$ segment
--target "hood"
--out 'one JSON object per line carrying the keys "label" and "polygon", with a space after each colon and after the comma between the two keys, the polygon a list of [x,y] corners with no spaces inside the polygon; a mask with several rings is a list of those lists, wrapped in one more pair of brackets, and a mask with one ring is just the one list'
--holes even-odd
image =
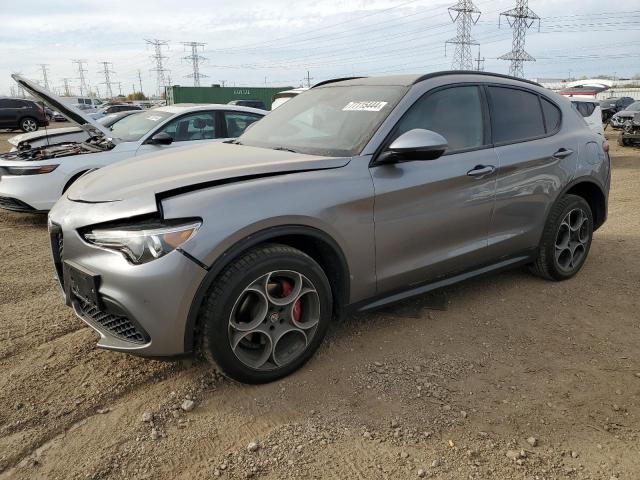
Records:
{"label": "hood", "polygon": [[640,113],[640,111],[628,110],[622,110],[618,112],[613,116],[620,117],[633,117],[636,115],[634,114]]}
{"label": "hood", "polygon": [[47,137],[51,139],[59,136],[81,131],[79,127],[66,127],[62,128],[58,128],[47,131],[48,130],[41,130],[33,132],[25,133],[13,136],[7,140],[11,145],[16,146],[22,142],[28,142],[36,140],[43,139]]}
{"label": "hood", "polygon": [[92,136],[104,136],[111,139],[112,143],[118,143],[117,139],[112,138],[112,132],[101,124],[73,106],[67,105],[58,97],[31,81],[18,74],[12,74],[13,79],[33,96],[41,101],[61,114],[70,121],[77,124]]}
{"label": "hood", "polygon": [[176,148],[123,161],[98,170],[81,178],[73,184],[67,192],[68,200],[91,203],[116,202],[135,199],[137,204],[151,202],[155,205],[157,195],[167,196],[218,184],[225,184],[250,179],[307,171],[329,169],[342,167],[349,163],[350,157],[339,158],[315,156],[276,150],[222,143],[211,143],[203,145]]}

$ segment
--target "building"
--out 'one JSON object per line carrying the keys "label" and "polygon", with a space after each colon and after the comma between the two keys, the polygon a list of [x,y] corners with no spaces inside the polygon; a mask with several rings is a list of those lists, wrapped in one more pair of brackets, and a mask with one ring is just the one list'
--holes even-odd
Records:
{"label": "building", "polygon": [[167,104],[188,103],[207,103],[226,104],[235,100],[261,100],[270,110],[272,101],[272,96],[276,93],[286,90],[290,90],[293,87],[288,86],[268,88],[262,87],[223,87],[219,85],[212,85],[208,87],[197,87],[174,85],[166,88],[166,98]]}

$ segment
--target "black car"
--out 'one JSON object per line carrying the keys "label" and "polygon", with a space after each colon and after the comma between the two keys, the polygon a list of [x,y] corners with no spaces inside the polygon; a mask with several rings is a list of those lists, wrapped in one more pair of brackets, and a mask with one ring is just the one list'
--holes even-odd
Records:
{"label": "black car", "polygon": [[0,128],[9,129],[20,129],[25,132],[32,132],[39,129],[37,128],[49,125],[49,120],[43,107],[34,101],[25,99],[13,98],[0,98]]}
{"label": "black car", "polygon": [[260,100],[234,100],[227,103],[230,105],[242,106],[247,107],[259,109],[263,110],[267,110],[266,106],[264,102]]}
{"label": "black car", "polygon": [[606,122],[616,113],[622,110],[624,110],[636,100],[630,97],[610,97],[600,102],[602,113],[603,121]]}

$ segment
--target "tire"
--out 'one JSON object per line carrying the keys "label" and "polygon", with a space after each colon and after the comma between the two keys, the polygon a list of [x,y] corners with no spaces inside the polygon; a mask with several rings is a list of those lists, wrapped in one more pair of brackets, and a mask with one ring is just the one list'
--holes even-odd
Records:
{"label": "tire", "polygon": [[265,244],[249,250],[225,268],[211,286],[203,303],[199,316],[201,353],[227,377],[240,382],[253,384],[266,383],[285,377],[299,368],[315,353],[324,338],[332,316],[332,298],[329,282],[323,270],[311,257],[296,249],[281,244]]}
{"label": "tire", "polygon": [[577,274],[584,264],[590,249],[593,233],[593,215],[588,203],[582,197],[567,194],[560,198],[552,208],[547,220],[539,247],[536,261],[531,266],[531,271],[535,274],[544,278],[557,281],[567,280]]}
{"label": "tire", "polygon": [[20,120],[20,129],[25,133],[37,131],[38,129],[38,124],[36,120],[34,118],[30,117],[26,117]]}

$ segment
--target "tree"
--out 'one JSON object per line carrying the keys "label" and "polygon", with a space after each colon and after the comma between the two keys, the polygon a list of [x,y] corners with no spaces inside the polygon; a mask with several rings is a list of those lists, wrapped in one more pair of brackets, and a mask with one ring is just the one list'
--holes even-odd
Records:
{"label": "tree", "polygon": [[126,100],[130,101],[134,101],[147,100],[147,97],[141,92],[134,92],[134,93],[127,95]]}

